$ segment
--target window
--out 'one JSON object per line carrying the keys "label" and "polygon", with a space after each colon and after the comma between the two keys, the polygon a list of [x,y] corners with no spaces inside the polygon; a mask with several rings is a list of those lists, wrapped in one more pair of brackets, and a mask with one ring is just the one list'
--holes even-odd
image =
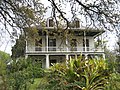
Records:
{"label": "window", "polygon": [[78,28],[81,26],[78,24],[80,24],[78,20],[76,20],[75,23],[75,27]]}
{"label": "window", "polygon": [[48,39],[48,48],[49,46],[48,50],[51,51],[56,51],[56,39]]}
{"label": "window", "polygon": [[38,40],[35,40],[35,51],[42,51],[42,47],[41,49],[42,45],[42,39]]}
{"label": "window", "polygon": [[53,27],[53,19],[49,19],[49,27]]}
{"label": "window", "polygon": [[72,39],[71,42],[71,51],[77,51],[77,40],[76,39]]}
{"label": "window", "polygon": [[86,50],[89,51],[89,39],[86,39],[86,44],[84,39],[83,40],[83,49],[85,52],[85,45],[86,45],[86,46]]}

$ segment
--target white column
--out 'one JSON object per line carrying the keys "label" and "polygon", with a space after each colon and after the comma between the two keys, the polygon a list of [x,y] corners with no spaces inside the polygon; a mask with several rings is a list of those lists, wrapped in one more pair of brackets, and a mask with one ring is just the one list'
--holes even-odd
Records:
{"label": "white column", "polygon": [[46,50],[48,53],[48,34],[46,34]]}
{"label": "white column", "polygon": [[50,65],[49,60],[49,55],[47,53],[46,58],[46,68],[49,68],[49,63]]}
{"label": "white column", "polygon": [[103,54],[103,58],[105,61],[105,54]]}
{"label": "white column", "polygon": [[86,32],[84,30],[84,39],[85,49],[85,53],[87,51],[86,44]]}
{"label": "white column", "polygon": [[25,56],[25,59],[29,58],[28,57],[27,53]]}
{"label": "white column", "polygon": [[88,59],[88,54],[85,54],[85,60]]}
{"label": "white column", "polygon": [[68,39],[66,37],[66,51],[68,51]]}
{"label": "white column", "polygon": [[101,47],[101,50],[104,51],[104,47],[103,38],[101,34],[101,42],[102,40],[101,45],[102,43]]}
{"label": "white column", "polygon": [[28,57],[28,55],[26,54],[28,51],[28,47],[27,40],[25,40],[25,45],[26,43],[25,50],[25,59],[29,58]]}
{"label": "white column", "polygon": [[75,58],[77,61],[77,55],[76,53]]}
{"label": "white column", "polygon": [[66,58],[66,60],[69,60],[69,55],[67,53]]}
{"label": "white column", "polygon": [[66,54],[66,67],[68,64],[69,56],[70,55]]}
{"label": "white column", "polygon": [[26,51],[25,51],[26,53],[28,51],[28,47],[27,40],[25,40],[26,48],[25,46]]}

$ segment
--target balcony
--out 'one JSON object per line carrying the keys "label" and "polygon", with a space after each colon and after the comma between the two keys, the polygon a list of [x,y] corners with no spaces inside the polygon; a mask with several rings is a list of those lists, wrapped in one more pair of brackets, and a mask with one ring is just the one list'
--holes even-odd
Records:
{"label": "balcony", "polygon": [[26,53],[39,53],[39,54],[43,53],[41,54],[45,53],[43,54],[48,53],[55,53],[53,54],[60,53],[67,53],[76,52],[74,53],[81,52],[85,52],[89,53],[93,52],[91,53],[98,52],[96,53],[103,52],[105,51],[100,47],[95,48],[91,47],[85,47],[87,48],[83,47],[43,47],[37,46],[35,47],[27,47],[26,49]]}

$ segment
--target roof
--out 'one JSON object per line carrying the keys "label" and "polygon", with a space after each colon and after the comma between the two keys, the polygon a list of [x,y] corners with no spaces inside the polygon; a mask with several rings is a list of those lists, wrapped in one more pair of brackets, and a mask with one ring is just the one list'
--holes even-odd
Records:
{"label": "roof", "polygon": [[[102,29],[86,28],[69,28],[66,30],[68,30],[75,33],[75,35],[80,36],[84,36],[84,31],[87,37],[88,36],[96,37],[100,35],[106,31]],[[47,30],[48,31],[57,30],[57,28],[55,27],[43,27],[39,26],[38,28],[39,30],[43,30],[44,28],[45,32]]]}

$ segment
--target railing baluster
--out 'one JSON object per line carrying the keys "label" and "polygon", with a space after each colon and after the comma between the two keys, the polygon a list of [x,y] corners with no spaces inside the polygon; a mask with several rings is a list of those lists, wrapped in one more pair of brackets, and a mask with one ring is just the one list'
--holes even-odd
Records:
{"label": "railing baluster", "polygon": [[[68,47],[68,49],[67,51],[66,47],[44,47],[36,46],[34,47],[27,47],[26,52],[33,52],[31,51],[38,52],[47,52],[47,48],[49,53],[49,51],[52,52],[50,51],[57,52],[71,52],[69,51],[76,52],[84,52],[85,47],[72,47],[74,48]],[[100,47],[95,48],[93,47],[88,47],[86,48],[87,52],[103,52],[104,50]]]}

